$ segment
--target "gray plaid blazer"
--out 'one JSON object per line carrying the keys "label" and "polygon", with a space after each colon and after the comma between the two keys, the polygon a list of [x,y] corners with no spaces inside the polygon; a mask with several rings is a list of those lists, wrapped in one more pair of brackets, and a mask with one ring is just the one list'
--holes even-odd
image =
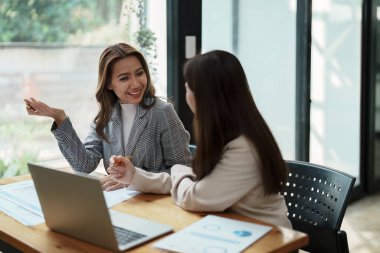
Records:
{"label": "gray plaid blazer", "polygon": [[74,170],[89,173],[95,170],[101,159],[103,159],[104,167],[109,168],[109,159],[113,155],[133,156],[132,161],[135,166],[147,171],[156,172],[166,172],[170,173],[170,168],[176,164],[191,165],[191,154],[189,150],[189,146],[190,135],[185,129],[174,109],[172,104],[156,99],[156,103],[152,108],[146,109],[138,106],[127,145],[125,145],[123,135],[123,128],[120,103],[116,103],[113,109],[111,119],[103,131],[109,140],[109,143],[101,138],[95,131],[95,123],[91,124],[89,133],[83,144],[75,131],[68,117],[58,129],[54,122],[51,131],[56,138],[61,152]]}

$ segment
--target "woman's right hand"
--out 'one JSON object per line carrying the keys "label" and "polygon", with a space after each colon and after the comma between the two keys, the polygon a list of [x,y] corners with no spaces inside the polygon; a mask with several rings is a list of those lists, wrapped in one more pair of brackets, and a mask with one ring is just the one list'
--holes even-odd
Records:
{"label": "woman's right hand", "polygon": [[67,117],[64,111],[61,109],[51,107],[41,101],[36,100],[35,98],[31,97],[32,98],[24,99],[24,101],[26,106],[26,110],[29,115],[33,115],[40,116],[50,117],[54,119],[58,127],[60,126],[60,125]]}

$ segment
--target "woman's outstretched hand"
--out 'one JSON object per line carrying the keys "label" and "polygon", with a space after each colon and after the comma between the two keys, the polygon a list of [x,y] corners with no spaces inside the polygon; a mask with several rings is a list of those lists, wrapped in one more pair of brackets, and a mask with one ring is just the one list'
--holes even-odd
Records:
{"label": "woman's outstretched hand", "polygon": [[54,119],[58,127],[61,125],[61,124],[67,117],[64,111],[61,109],[51,107],[41,101],[34,99],[36,98],[30,97],[32,98],[24,99],[24,101],[26,106],[26,110],[29,115],[33,115],[40,116],[50,117]]}

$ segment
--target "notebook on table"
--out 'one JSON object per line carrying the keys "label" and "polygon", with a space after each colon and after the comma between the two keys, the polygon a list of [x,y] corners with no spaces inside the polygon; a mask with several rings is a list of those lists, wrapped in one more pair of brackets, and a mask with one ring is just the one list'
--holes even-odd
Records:
{"label": "notebook on table", "polygon": [[34,183],[47,226],[52,230],[79,239],[116,251],[123,251],[143,243],[173,230],[167,225],[108,209],[104,197],[101,186],[100,181],[94,177],[83,174],[77,174],[49,168],[34,164],[29,163],[28,167]]}

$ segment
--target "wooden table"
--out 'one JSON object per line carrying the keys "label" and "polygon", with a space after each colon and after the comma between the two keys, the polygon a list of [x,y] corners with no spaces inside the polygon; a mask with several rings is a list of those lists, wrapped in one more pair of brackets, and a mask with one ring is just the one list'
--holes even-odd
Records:
{"label": "wooden table", "polygon": [[[89,252],[112,252],[108,250],[49,230],[45,224],[29,227],[22,224],[0,211],[0,239],[24,252],[74,252],[78,253]],[[171,226],[177,231],[190,225],[205,216],[207,213],[197,213],[185,211],[175,205],[169,195],[141,194],[138,196],[114,206],[113,209],[144,218],[167,224]],[[245,252],[253,253],[274,252],[291,252],[308,244],[308,237],[306,234],[286,228],[273,226],[273,228],[270,232],[250,246]],[[231,213],[211,213],[218,216],[261,224],[270,225],[258,220]],[[152,247],[154,242],[166,236],[165,235],[154,240],[128,251],[129,252],[163,252]],[[6,184],[20,181],[30,179],[30,175],[23,175],[23,176],[1,179],[0,184]]]}

